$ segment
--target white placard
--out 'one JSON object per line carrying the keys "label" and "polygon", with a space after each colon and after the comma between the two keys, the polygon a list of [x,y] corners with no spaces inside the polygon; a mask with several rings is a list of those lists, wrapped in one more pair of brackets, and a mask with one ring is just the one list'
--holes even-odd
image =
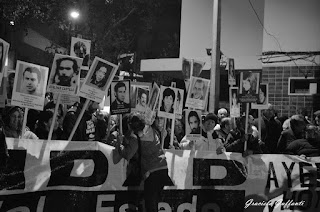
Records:
{"label": "white placard", "polygon": [[83,59],[82,65],[82,69],[87,70],[89,69],[90,51],[91,47],[91,40],[87,40],[79,38],[73,37],[71,39],[71,43],[70,56],[81,58]]}
{"label": "white placard", "polygon": [[259,97],[257,103],[258,104],[252,103],[251,105],[253,110],[254,109],[268,109],[268,104],[269,102],[268,97],[269,95],[268,84],[264,83],[261,83],[259,89]]}
{"label": "white placard", "polygon": [[205,108],[206,98],[207,100],[209,90],[210,82],[211,81],[203,78],[195,77],[191,77],[188,93],[186,101],[186,107],[202,110],[206,109]]}
{"label": "white placard", "polygon": [[48,74],[49,68],[21,61],[18,60],[16,67],[16,76],[14,80],[13,92],[12,96],[11,105],[16,106],[24,107],[30,109],[43,110],[44,104],[45,95],[46,87],[46,83],[48,78]]}
{"label": "white placard", "polygon": [[86,77],[83,84],[80,89],[79,95],[83,97],[99,103],[102,102],[103,98],[113,79],[115,75],[118,68],[118,66],[114,64],[102,59],[98,57],[95,57],[94,60]]}

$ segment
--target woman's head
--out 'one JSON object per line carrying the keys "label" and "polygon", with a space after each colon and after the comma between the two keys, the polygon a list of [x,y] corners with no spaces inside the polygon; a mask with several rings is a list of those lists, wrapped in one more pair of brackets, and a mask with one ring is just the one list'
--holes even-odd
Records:
{"label": "woman's head", "polygon": [[15,131],[20,131],[22,130],[23,118],[23,111],[21,107],[16,106],[14,107],[9,107],[5,110],[4,119],[4,124],[12,129],[17,130]]}
{"label": "woman's head", "polygon": [[175,100],[175,95],[174,91],[170,88],[166,88],[163,93],[163,105],[167,113],[168,112],[170,111]]}
{"label": "woman's head", "polygon": [[265,86],[261,86],[259,90],[259,102],[260,104],[264,104],[266,99],[266,87]]}
{"label": "woman's head", "polygon": [[251,90],[255,90],[255,88],[257,84],[257,80],[255,74],[254,74],[250,72],[248,73],[244,73],[243,82],[242,87],[243,85],[243,89],[247,92]]}
{"label": "woman's head", "polygon": [[143,135],[143,131],[145,127],[145,122],[144,118],[140,113],[136,112],[132,112],[132,113],[125,115],[122,120],[122,125],[124,134],[131,133],[131,132],[138,136],[138,137],[142,137]]}

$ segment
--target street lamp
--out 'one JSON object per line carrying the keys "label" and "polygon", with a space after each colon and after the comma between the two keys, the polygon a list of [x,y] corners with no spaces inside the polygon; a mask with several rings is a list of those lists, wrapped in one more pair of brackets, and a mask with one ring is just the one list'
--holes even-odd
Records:
{"label": "street lamp", "polygon": [[79,15],[80,15],[78,11],[74,10],[70,11],[70,14],[69,14],[71,18],[75,20],[78,19]]}

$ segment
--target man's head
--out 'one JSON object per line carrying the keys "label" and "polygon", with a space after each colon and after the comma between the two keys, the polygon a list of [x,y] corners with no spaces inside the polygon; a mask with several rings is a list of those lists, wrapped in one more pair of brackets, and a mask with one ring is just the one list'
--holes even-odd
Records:
{"label": "man's head", "polygon": [[230,117],[225,117],[224,119],[223,117],[220,123],[220,128],[226,132],[226,133],[230,132],[232,128],[232,124],[231,119]]}
{"label": "man's head", "polygon": [[193,133],[197,133],[199,131],[200,123],[200,119],[197,112],[195,111],[190,111],[188,115],[188,122],[191,130],[191,134]]}
{"label": "man's head", "polygon": [[305,134],[305,130],[307,125],[305,118],[301,115],[293,115],[290,119],[290,126],[292,130],[296,136],[300,136]]}
{"label": "man's head", "polygon": [[215,114],[211,113],[210,113],[206,115],[203,121],[203,128],[205,132],[212,131],[217,123],[218,122],[218,118]]}
{"label": "man's head", "polygon": [[204,83],[201,79],[197,79],[195,82],[192,93],[193,95],[193,97],[191,98],[198,99],[199,99],[203,97],[204,88],[205,84]]}
{"label": "man's head", "polygon": [[147,100],[147,95],[145,91],[143,90],[141,90],[140,93],[140,103],[142,106],[146,106]]}
{"label": "man's head", "polygon": [[71,86],[71,81],[73,77],[74,76],[78,74],[78,65],[76,60],[71,58],[60,58],[56,60],[56,71],[54,79],[54,83],[58,84],[56,85],[67,86]]}
{"label": "man's head", "polygon": [[221,119],[228,116],[228,113],[226,109],[224,108],[220,108],[218,111],[218,117],[221,121]]}
{"label": "man's head", "polygon": [[124,101],[126,92],[126,86],[123,82],[119,82],[115,85],[114,89],[114,93],[116,98],[118,102],[122,103]]}
{"label": "man's head", "polygon": [[38,68],[34,67],[29,67],[24,70],[23,75],[22,88],[26,90],[28,94],[34,94],[37,90],[38,87],[40,83],[41,78],[41,74]]}
{"label": "man's head", "polygon": [[274,118],[276,113],[273,105],[269,103],[268,105],[268,109],[267,109],[263,111],[263,115],[269,120],[272,118]]}

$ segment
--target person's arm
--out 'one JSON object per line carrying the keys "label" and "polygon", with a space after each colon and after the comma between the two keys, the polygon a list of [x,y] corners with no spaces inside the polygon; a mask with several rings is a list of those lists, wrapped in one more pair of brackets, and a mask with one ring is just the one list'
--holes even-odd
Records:
{"label": "person's arm", "polygon": [[181,141],[179,145],[179,147],[183,150],[191,150],[193,145],[193,142],[187,139],[186,136],[184,136]]}
{"label": "person's arm", "polygon": [[97,119],[95,133],[95,140],[100,141],[101,141],[106,137],[107,127],[107,122],[104,120],[103,115],[104,114],[97,114]]}
{"label": "person's arm", "polygon": [[[123,142],[117,142],[116,146],[116,149],[122,158],[124,158],[129,161],[134,155],[137,152],[138,148],[138,142],[137,138],[132,136],[127,136],[129,137],[124,136],[123,138]],[[118,139],[119,141],[119,137],[118,135]],[[142,142],[141,140],[140,142]]]}

